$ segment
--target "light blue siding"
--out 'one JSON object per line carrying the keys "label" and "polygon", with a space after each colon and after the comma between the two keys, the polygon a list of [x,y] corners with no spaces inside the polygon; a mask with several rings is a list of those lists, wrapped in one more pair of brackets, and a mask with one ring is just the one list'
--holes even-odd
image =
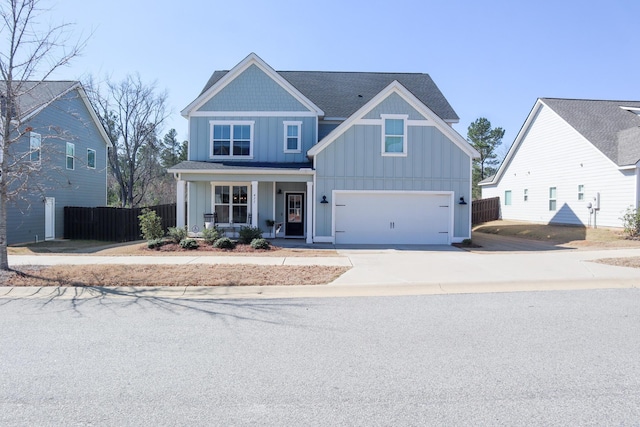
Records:
{"label": "light blue siding", "polygon": [[282,87],[255,65],[251,65],[213,97],[204,104],[198,111],[310,111]]}
{"label": "light blue siding", "polygon": [[[381,156],[382,144],[381,125],[354,125],[316,156],[316,203],[320,202],[322,195],[330,196],[333,190],[454,191],[454,201],[462,196],[469,200],[471,158],[435,127],[412,126],[408,127],[408,153],[406,157],[385,157]],[[454,207],[454,237],[466,237],[470,235],[469,213],[470,205],[460,205],[456,203]],[[316,236],[331,236],[331,210],[317,205]]]}
{"label": "light blue siding", "polygon": [[202,231],[204,228],[204,213],[212,213],[211,186],[210,182],[188,182],[188,219],[187,223],[190,231]]}
{"label": "light blue siding", "polygon": [[[44,197],[55,197],[55,238],[62,238],[64,234],[64,206],[83,206],[87,207],[106,206],[107,147],[78,92],[72,91],[49,106],[25,124],[42,135],[41,172],[30,177],[29,192],[22,194],[27,198],[8,205],[8,243],[30,242],[44,239]],[[67,141],[75,144],[75,170],[67,170],[65,150]],[[13,146],[16,153],[23,153],[29,151],[29,140],[27,136]],[[96,150],[95,169],[87,168],[87,148]]]}
{"label": "light blue siding", "polygon": [[426,118],[410,105],[399,95],[395,93],[392,93],[382,101],[368,113],[363,117],[366,119],[379,119],[381,114],[407,114],[410,120],[423,120]]}
{"label": "light blue siding", "polygon": [[274,215],[274,182],[258,182],[258,214],[257,223],[258,227],[262,229],[264,233],[271,233],[271,227],[266,226],[266,220],[275,220]]}
{"label": "light blue siding", "polygon": [[[253,162],[272,162],[295,163],[308,161],[306,153],[317,141],[315,117],[288,117],[191,117],[190,122],[190,147],[189,160],[204,161],[211,161],[210,155],[211,145],[211,129],[210,120],[223,121],[254,121]],[[284,121],[302,121],[301,134],[301,153],[284,153]]]}

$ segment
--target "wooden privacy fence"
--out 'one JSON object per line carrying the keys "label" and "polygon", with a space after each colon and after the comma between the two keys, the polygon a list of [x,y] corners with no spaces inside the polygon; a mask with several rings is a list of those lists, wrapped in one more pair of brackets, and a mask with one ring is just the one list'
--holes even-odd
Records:
{"label": "wooden privacy fence", "polygon": [[[97,240],[122,242],[138,240],[142,239],[140,230],[138,217],[144,208],[130,208],[98,207],[93,208],[81,207],[64,207],[64,238],[69,239]],[[176,226],[176,204],[149,206],[148,209],[155,211],[161,217],[163,229]]]}
{"label": "wooden privacy fence", "polygon": [[495,197],[493,198],[474,200],[472,203],[472,224],[478,224],[499,219],[500,217],[500,197]]}

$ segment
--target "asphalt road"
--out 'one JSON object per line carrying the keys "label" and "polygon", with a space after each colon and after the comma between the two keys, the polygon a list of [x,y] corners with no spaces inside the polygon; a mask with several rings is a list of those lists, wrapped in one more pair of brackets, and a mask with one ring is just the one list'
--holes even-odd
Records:
{"label": "asphalt road", "polygon": [[166,425],[272,425],[285,426],[388,425],[608,425],[631,426],[640,424],[640,289],[623,289],[462,295],[256,300],[189,300],[170,298],[0,299],[0,425],[80,426],[89,425],[149,426]]}

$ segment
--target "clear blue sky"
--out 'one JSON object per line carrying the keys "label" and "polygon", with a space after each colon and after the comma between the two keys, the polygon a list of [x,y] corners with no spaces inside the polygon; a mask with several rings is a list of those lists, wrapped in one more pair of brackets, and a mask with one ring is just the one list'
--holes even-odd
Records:
{"label": "clear blue sky", "polygon": [[197,97],[213,70],[232,68],[252,51],[277,70],[428,72],[461,118],[455,129],[466,138],[467,126],[479,116],[506,130],[502,152],[512,143],[537,97],[640,100],[638,27],[640,0],[577,1],[573,0],[504,1],[450,0],[435,1],[423,0],[368,1],[328,0],[322,2],[274,0],[183,0],[179,1],[115,0],[103,1],[59,0],[51,3],[50,21],[74,23],[77,36],[92,34],[82,56],[54,75],[58,79],[83,79],[87,77],[120,79],[129,73],[139,73],[144,82],[157,82],[158,88],[169,91],[169,106],[173,112],[163,133],[173,126],[181,139],[187,139],[187,122],[178,112]]}

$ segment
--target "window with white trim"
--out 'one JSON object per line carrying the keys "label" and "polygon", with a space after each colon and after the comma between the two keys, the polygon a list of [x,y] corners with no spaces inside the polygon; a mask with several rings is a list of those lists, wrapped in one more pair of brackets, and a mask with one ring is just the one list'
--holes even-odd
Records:
{"label": "window with white trim", "polygon": [[216,215],[217,222],[223,224],[231,224],[235,223],[244,224],[248,223],[249,204],[248,191],[250,186],[244,185],[214,185],[214,211]]}
{"label": "window with white trim", "polygon": [[549,211],[556,211],[556,187],[550,187],[549,190]]}
{"label": "window with white trim", "polygon": [[284,153],[301,153],[301,128],[302,122],[296,121],[284,121]]}
{"label": "window with white trim", "polygon": [[582,201],[583,199],[584,201],[584,185],[578,185],[578,200]]}
{"label": "window with white trim", "polygon": [[88,148],[87,151],[87,167],[91,169],[95,169],[96,161],[96,150]]}
{"label": "window with white trim", "polygon": [[381,115],[382,123],[382,156],[406,156],[407,152],[407,115]]}
{"label": "window with white trim", "polygon": [[36,163],[40,162],[41,158],[41,134],[33,132],[30,132],[30,161]]}
{"label": "window with white trim", "polygon": [[253,121],[224,122],[216,121],[211,121],[211,139],[210,158],[227,158],[231,157],[252,158],[253,154]]}
{"label": "window with white trim", "polygon": [[66,145],[66,169],[70,170],[74,170],[75,168],[75,146],[73,143],[67,142]]}

